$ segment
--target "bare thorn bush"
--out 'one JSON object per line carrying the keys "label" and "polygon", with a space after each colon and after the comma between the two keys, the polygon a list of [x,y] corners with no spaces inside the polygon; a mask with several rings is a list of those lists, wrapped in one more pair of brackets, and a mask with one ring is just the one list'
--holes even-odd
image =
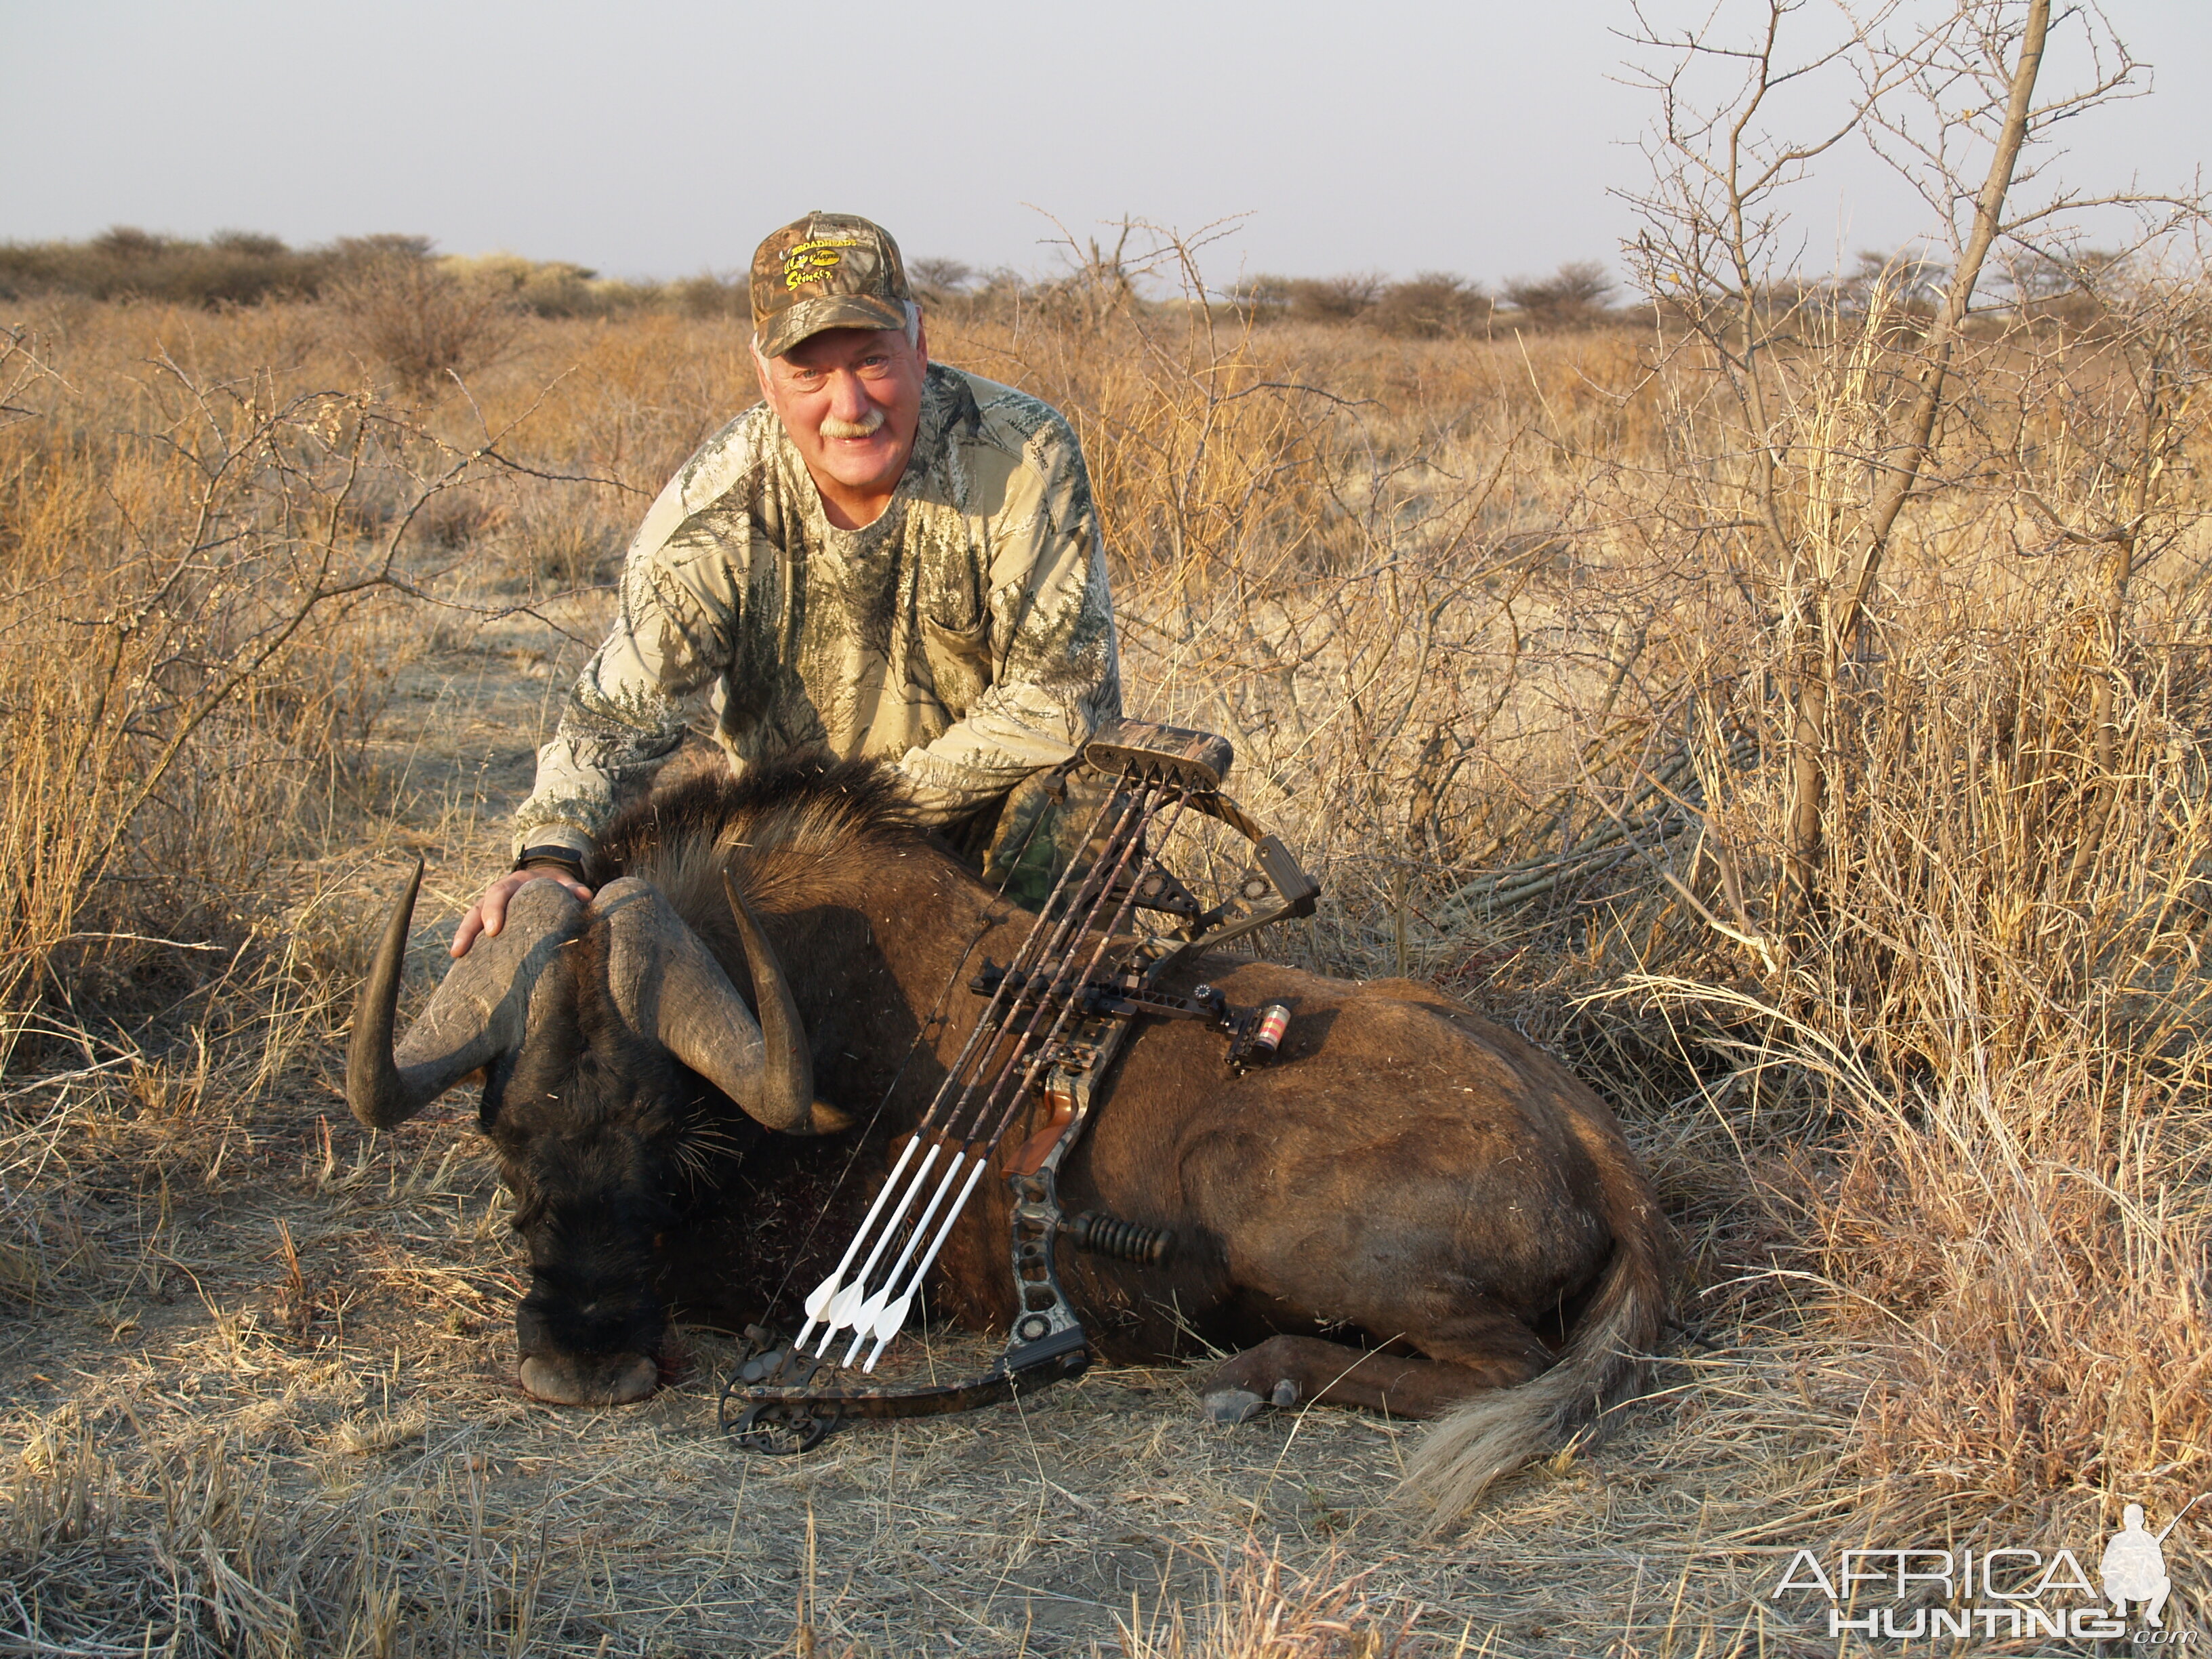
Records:
{"label": "bare thorn bush", "polygon": [[396,376],[404,389],[420,397],[452,378],[469,376],[494,361],[514,337],[520,295],[528,289],[495,273],[459,271],[423,257],[392,254],[368,260],[327,287],[326,301],[337,313],[361,353]]}

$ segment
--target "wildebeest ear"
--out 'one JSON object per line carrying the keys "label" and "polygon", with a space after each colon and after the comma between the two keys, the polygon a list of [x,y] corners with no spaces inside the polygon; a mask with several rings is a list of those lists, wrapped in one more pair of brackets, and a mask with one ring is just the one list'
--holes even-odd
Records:
{"label": "wildebeest ear", "polygon": [[531,882],[511,899],[506,923],[498,935],[483,936],[449,969],[422,1013],[395,1045],[392,1033],[399,980],[422,867],[420,864],[392,912],[357,1007],[348,1059],[347,1098],[357,1119],[370,1127],[390,1127],[411,1117],[460,1080],[521,1044],[529,1001],[537,982],[559,948],[574,937],[583,920],[580,902],[557,882]]}
{"label": "wildebeest ear", "polygon": [[[811,1129],[812,1083],[811,1056],[772,953],[763,958],[746,940],[757,994],[766,1008],[778,1000],[766,1020],[756,1020],[722,967],[657,889],[639,878],[625,878],[604,887],[592,902],[592,913],[607,926],[607,985],[617,1009],[634,1030],[655,1037],[675,1058],[711,1082],[763,1126],[778,1131],[805,1133]],[[747,917],[740,929],[758,935]]]}
{"label": "wildebeest ear", "polygon": [[810,1126],[813,1133],[824,1135],[842,1133],[852,1127],[858,1120],[854,1114],[817,1098],[811,1103],[810,1112]]}

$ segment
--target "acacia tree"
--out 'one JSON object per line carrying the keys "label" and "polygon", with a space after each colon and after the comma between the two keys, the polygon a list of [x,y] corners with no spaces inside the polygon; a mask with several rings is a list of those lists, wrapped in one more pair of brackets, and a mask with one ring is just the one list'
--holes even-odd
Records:
{"label": "acacia tree", "polygon": [[[1845,690],[1865,681],[1867,626],[1905,508],[1929,489],[1957,363],[1995,254],[2015,265],[2085,271],[2077,244],[2086,216],[2100,210],[2135,210],[2133,248],[2143,248],[2199,209],[2191,199],[2131,194],[2091,196],[2050,182],[2039,149],[2057,124],[2137,87],[2140,68],[2092,6],[2069,7],[2060,16],[2090,67],[2080,83],[2051,94],[2043,71],[2055,24],[2051,0],[1956,0],[1932,15],[1900,0],[1815,9],[1809,0],[1764,0],[1740,44],[1722,38],[1711,17],[1697,30],[1662,27],[1641,8],[1633,40],[1646,58],[1636,73],[1659,104],[1647,147],[1654,182],[1632,198],[1644,225],[1629,252],[1668,343],[1683,347],[1723,384],[1729,430],[1706,457],[1732,576],[1769,635],[1790,785],[1777,910],[1782,934],[1804,938],[1820,902],[1826,827],[1850,778],[1836,719]],[[1944,258],[1912,249],[1850,284],[1802,282],[1787,193],[1846,143],[1866,144],[1917,191],[1931,212],[1931,240]],[[1813,357],[1850,393],[1808,411],[1795,397]],[[1780,130],[1826,103],[1827,118],[1802,137]],[[2172,431],[2151,416],[2152,448],[2172,447]],[[1914,289],[1930,295],[1932,307],[1904,304]],[[2131,265],[2103,255],[2105,276]]]}

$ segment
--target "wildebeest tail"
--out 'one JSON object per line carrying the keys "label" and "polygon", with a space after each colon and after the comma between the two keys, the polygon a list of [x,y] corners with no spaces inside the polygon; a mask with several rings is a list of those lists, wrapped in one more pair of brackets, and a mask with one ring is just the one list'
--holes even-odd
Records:
{"label": "wildebeest tail", "polygon": [[1437,1419],[1413,1451],[1401,1491],[1431,1511],[1430,1530],[1443,1532],[1464,1516],[1493,1480],[1562,1444],[1610,1407],[1635,1394],[1644,1377],[1644,1358],[1663,1331],[1669,1303],[1670,1232],[1655,1196],[1620,1141],[1595,1148],[1604,1172],[1605,1212],[1613,1238],[1613,1252],[1560,1358],[1550,1369],[1523,1384],[1479,1393]]}

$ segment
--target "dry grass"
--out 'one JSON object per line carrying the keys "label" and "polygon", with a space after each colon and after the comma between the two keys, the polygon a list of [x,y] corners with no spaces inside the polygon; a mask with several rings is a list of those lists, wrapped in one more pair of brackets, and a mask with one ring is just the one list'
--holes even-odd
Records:
{"label": "dry grass", "polygon": [[[420,957],[489,868],[562,685],[604,625],[612,563],[646,497],[751,392],[743,338],[726,325],[642,314],[610,325],[527,319],[471,384],[382,388],[334,309],[279,305],[223,315],[60,302],[26,316],[0,367],[0,1481],[8,1490],[0,1652],[1301,1654],[1807,1652],[1832,1647],[1762,1595],[1795,1547],[2091,1539],[2132,1498],[2165,1516],[2204,1486],[2205,1030],[2198,959],[2207,841],[2199,434],[2191,429],[2112,638],[2097,545],[2053,537],[2039,507],[2088,513],[2102,484],[2066,447],[2130,383],[2116,344],[1980,342],[1937,493],[1910,511],[1864,681],[1838,714],[1825,912],[1792,937],[1775,906],[1787,793],[1771,696],[1777,635],[1735,530],[1741,490],[1705,366],[1629,333],[1419,343],[1284,324],[1247,334],[1200,311],[945,320],[939,355],[1053,397],[1081,426],[1115,551],[1132,708],[1231,733],[1241,796],[1321,871],[1329,901],[1273,948],[1341,972],[1426,975],[1559,1047],[1619,1105],[1694,1254],[1689,1332],[1619,1437],[1511,1481],[1447,1545],[1420,1544],[1391,1507],[1400,1428],[1321,1410],[1221,1432],[1197,1425],[1181,1373],[1100,1373],[1023,1409],[849,1434],[798,1463],[748,1462],[712,1429],[720,1340],[696,1332],[690,1375],[643,1409],[592,1416],[537,1408],[509,1386],[514,1247],[462,1106],[372,1141],[337,1103],[334,1039],[399,853],[431,860]],[[1808,459],[1791,509],[1817,528],[1910,343],[1842,339],[1777,368]],[[2185,1526],[2167,1545],[2192,1618],[2202,1559]],[[973,1344],[939,1335],[916,1363],[972,1364]]]}

